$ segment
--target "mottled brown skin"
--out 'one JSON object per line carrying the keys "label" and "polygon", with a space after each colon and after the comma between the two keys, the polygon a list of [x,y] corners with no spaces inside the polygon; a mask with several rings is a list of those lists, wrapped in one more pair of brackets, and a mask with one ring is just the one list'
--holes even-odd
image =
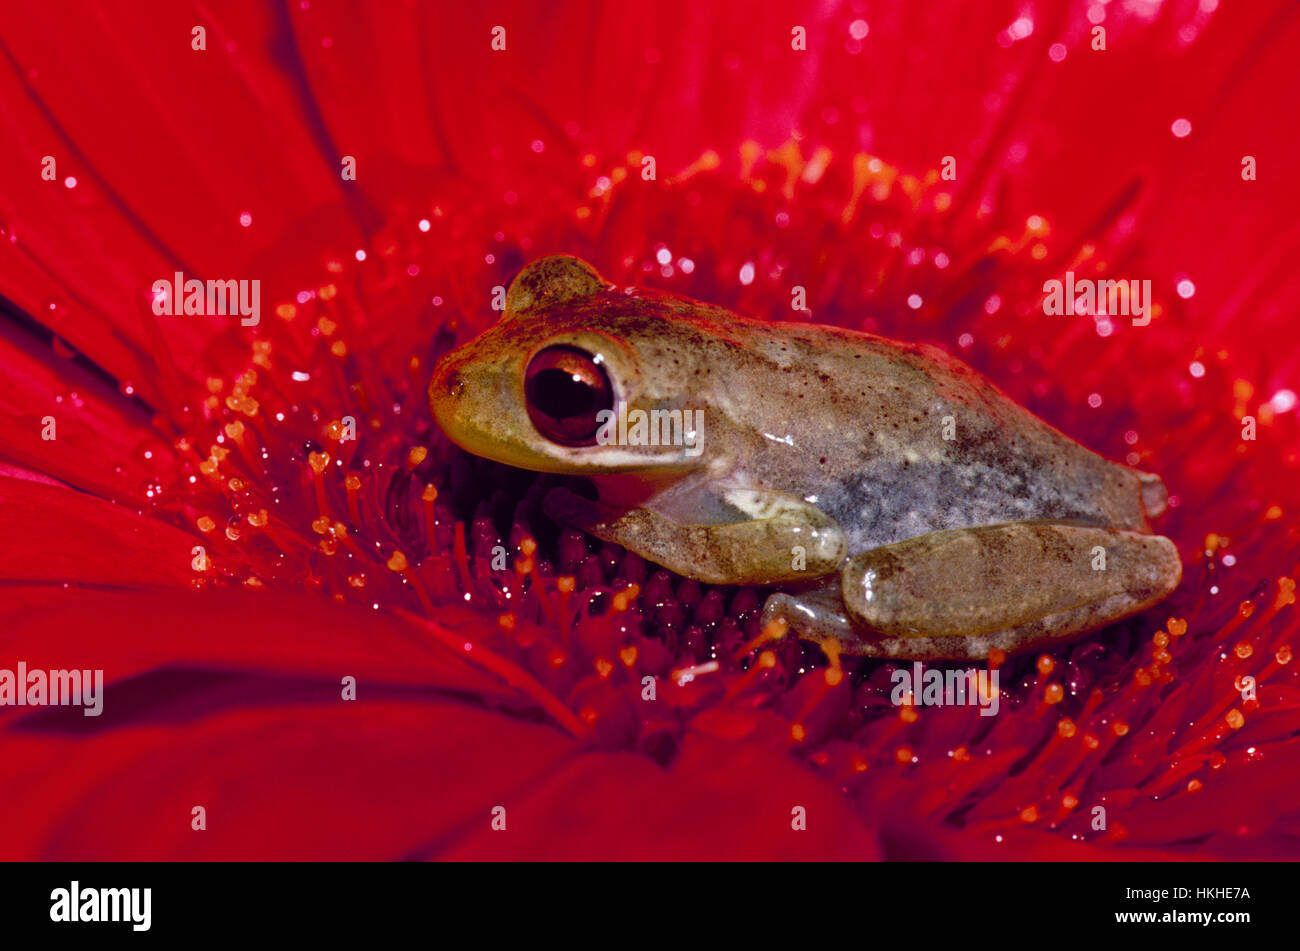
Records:
{"label": "mottled brown skin", "polygon": [[[1018,406],[973,370],[937,349],[811,324],[758,322],[703,303],[642,289],[609,287],[585,262],[556,255],[533,263],[513,282],[501,322],[440,361],[430,385],[431,408],[444,431],[465,449],[518,467],[590,477],[600,495],[597,503],[560,489],[547,499],[553,514],[684,575],[714,583],[782,585],[765,610],[806,637],[835,639],[848,652],[902,658],[985,657],[990,649],[1021,650],[1084,633],[1161,601],[1178,583],[1181,567],[1172,542],[1149,533],[1147,518],[1163,511],[1164,489],[1158,478],[1104,460]],[[599,354],[619,397],[634,409],[703,409],[702,454],[693,458],[676,446],[561,446],[544,439],[529,422],[522,381],[527,362],[539,349],[559,342]],[[1106,568],[1095,570],[1097,548],[1105,552]]]}

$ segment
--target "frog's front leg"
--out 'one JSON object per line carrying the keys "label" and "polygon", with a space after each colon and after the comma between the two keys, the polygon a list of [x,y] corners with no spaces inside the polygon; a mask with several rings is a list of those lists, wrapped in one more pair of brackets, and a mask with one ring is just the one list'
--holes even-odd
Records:
{"label": "frog's front leg", "polygon": [[677,493],[665,500],[623,510],[593,502],[561,487],[549,492],[544,502],[545,510],[556,520],[585,530],[602,539],[619,544],[679,574],[711,584],[765,584],[818,577],[839,570],[847,554],[845,537],[838,524],[815,506],[793,496],[759,489],[702,487],[687,493]]}
{"label": "frog's front leg", "polygon": [[981,659],[994,648],[1011,652],[1072,638],[1150,607],[1176,588],[1182,568],[1173,542],[1161,536],[1050,522],[1023,522],[933,533],[858,554],[845,563],[840,579],[845,615],[837,615],[824,590],[809,596],[774,594],[765,609],[765,620],[782,616],[797,633],[812,638],[836,637],[846,652],[903,659]]}

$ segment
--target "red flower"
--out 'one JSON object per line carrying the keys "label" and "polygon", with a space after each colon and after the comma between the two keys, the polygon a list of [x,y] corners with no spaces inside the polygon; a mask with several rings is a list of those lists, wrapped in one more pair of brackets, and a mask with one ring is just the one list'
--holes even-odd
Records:
{"label": "red flower", "polygon": [[[790,7],[681,4],[592,10],[349,8],[308,2],[219,12],[168,3],[70,23],[39,7],[5,15],[0,70],[6,192],[0,201],[2,352],[0,667],[104,669],[103,715],[67,708],[0,707],[4,858],[299,857],[1111,857],[1299,855],[1300,693],[1296,672],[1294,481],[1297,469],[1294,181],[1300,162],[1287,115],[1300,32],[1290,4],[1141,3]],[[939,344],[960,355],[1033,410],[1098,451],[1161,474],[1174,494],[1162,530],[1180,542],[1186,578],[1174,601],[1053,655],[1005,660],[1000,713],[892,706],[888,664],[830,662],[816,649],[759,630],[759,592],[703,587],[547,521],[536,506],[540,482],[455,451],[431,424],[423,390],[436,356],[491,322],[490,297],[529,258],[556,249],[584,255],[612,279],[656,285],[749,313],[788,320],[792,285],[804,286],[813,319]],[[1042,283],[1067,271],[1151,279],[1158,308],[1151,323],[1042,316]],[[261,280],[261,319],[155,315],[155,281]]]}

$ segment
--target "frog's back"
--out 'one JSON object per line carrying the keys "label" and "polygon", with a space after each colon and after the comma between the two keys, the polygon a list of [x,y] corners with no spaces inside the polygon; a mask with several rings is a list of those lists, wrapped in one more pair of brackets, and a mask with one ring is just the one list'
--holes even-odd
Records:
{"label": "frog's back", "polygon": [[1163,509],[1164,489],[1159,479],[1109,461],[1068,438],[1010,399],[974,370],[937,348],[896,342],[868,334],[803,324],[774,324],[745,320],[735,329],[747,339],[735,354],[735,371],[746,383],[732,390],[752,397],[731,399],[731,413],[745,413],[747,430],[759,432],[767,445],[753,445],[743,464],[749,479],[814,501],[847,531],[852,552],[940,530],[1037,519],[1147,531],[1147,517]]}

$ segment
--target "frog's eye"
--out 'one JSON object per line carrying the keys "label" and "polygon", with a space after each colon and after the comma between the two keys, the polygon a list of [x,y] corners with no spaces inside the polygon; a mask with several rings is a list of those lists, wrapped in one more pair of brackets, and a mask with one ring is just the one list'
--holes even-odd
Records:
{"label": "frog's eye", "polygon": [[601,421],[597,416],[602,410],[613,410],[614,393],[600,358],[576,347],[557,345],[540,350],[530,361],[525,374],[524,389],[529,417],[539,434],[552,441],[567,446],[594,445]]}

